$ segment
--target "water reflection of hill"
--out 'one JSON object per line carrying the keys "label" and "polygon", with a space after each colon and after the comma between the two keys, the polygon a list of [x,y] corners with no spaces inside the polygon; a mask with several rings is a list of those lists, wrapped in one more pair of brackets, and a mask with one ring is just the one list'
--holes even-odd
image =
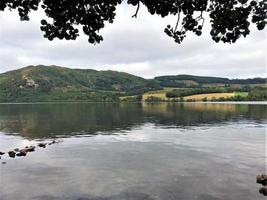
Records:
{"label": "water reflection of hill", "polygon": [[96,104],[29,104],[21,105],[17,104],[9,105],[0,105],[0,131],[11,133],[19,133],[24,137],[35,138],[53,137],[57,135],[72,135],[76,133],[83,134],[94,134],[97,132],[104,132],[108,133],[117,130],[125,130],[130,129],[134,126],[146,123],[154,123],[161,126],[196,126],[200,124],[210,124],[241,120],[252,120],[260,122],[266,119],[267,105],[245,105],[223,104],[200,104],[196,103],[174,104],[169,103],[151,104],[104,104],[100,103]]}

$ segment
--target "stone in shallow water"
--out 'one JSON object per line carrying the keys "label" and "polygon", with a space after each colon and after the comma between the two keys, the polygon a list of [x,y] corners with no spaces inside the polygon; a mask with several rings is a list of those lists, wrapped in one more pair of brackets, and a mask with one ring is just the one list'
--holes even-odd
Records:
{"label": "stone in shallow water", "polygon": [[27,155],[27,151],[25,150],[20,150],[19,153],[16,154],[16,156],[26,156]]}
{"label": "stone in shallow water", "polygon": [[35,146],[31,146],[29,147],[25,147],[24,151],[25,150],[27,152],[31,152],[35,151]]}
{"label": "stone in shallow water", "polygon": [[44,148],[46,147],[46,143],[40,143],[36,146]]}
{"label": "stone in shallow water", "polygon": [[23,149],[19,150],[19,152],[15,155],[20,156],[26,156],[28,152],[31,152],[35,151],[35,147],[34,146],[30,146],[30,147],[27,146]]}
{"label": "stone in shallow water", "polygon": [[267,196],[267,186],[260,188],[259,192],[265,196]]}
{"label": "stone in shallow water", "polygon": [[55,144],[57,142],[54,140],[47,145],[50,145]]}
{"label": "stone in shallow water", "polygon": [[0,155],[4,155],[5,153],[0,151]]}
{"label": "stone in shallow water", "polygon": [[9,157],[14,158],[15,158],[16,154],[14,151],[10,151],[8,152],[9,156]]}
{"label": "stone in shallow water", "polygon": [[267,186],[267,175],[263,174],[262,175],[258,175],[256,178],[256,182],[265,186],[266,184]]}

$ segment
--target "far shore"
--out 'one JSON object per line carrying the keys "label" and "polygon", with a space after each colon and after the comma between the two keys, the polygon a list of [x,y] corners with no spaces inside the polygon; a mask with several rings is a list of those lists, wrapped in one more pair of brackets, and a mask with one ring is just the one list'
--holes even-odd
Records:
{"label": "far shore", "polygon": [[0,105],[6,105],[15,104],[13,105],[20,104],[30,104],[28,105],[35,104],[78,104],[82,103],[86,104],[95,103],[105,103],[116,104],[135,103],[145,103],[149,104],[154,103],[172,103],[189,104],[193,104],[197,103],[206,104],[240,104],[259,105],[267,105],[267,101],[209,101],[203,102],[205,101],[184,102],[175,102],[167,101],[151,102],[139,101],[141,102],[135,101],[137,102],[104,102],[100,101],[96,102],[84,101],[54,101],[52,102],[6,102],[0,103]]}

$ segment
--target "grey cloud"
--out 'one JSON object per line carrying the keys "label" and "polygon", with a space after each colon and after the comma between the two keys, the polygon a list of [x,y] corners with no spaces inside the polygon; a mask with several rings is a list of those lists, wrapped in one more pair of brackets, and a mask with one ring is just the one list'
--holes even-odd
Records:
{"label": "grey cloud", "polygon": [[0,72],[6,71],[32,64],[36,64],[57,65],[70,67],[119,70],[150,78],[156,76],[170,74],[184,74],[207,75],[233,77],[241,77],[266,76],[266,64],[265,55],[266,49],[263,44],[266,37],[264,32],[260,32],[253,30],[251,35],[247,39],[242,39],[233,45],[217,44],[210,39],[207,25],[205,34],[201,37],[191,35],[180,45],[174,43],[172,39],[167,37],[163,31],[165,27],[168,23],[175,23],[174,18],[162,19],[160,17],[148,15],[143,9],[137,19],[132,19],[130,15],[136,11],[132,8],[124,5],[119,7],[118,14],[114,24],[107,24],[102,33],[104,37],[104,42],[95,46],[89,44],[86,37],[82,35],[77,41],[63,41],[55,40],[51,43],[42,37],[42,33],[39,28],[41,18],[45,16],[40,13],[33,13],[30,22],[20,22],[18,16],[14,13],[6,12],[0,14],[0,27],[5,27],[0,29]]}

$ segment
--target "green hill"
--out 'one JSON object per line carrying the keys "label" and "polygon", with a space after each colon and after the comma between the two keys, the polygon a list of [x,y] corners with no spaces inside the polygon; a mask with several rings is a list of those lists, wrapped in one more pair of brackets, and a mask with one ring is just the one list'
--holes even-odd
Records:
{"label": "green hill", "polygon": [[238,91],[247,91],[248,88],[260,85],[266,87],[266,78],[242,79],[233,79],[214,77],[206,77],[186,75],[166,76],[157,77],[154,79],[146,79],[123,72],[111,71],[100,71],[89,69],[72,69],[55,66],[40,66],[30,66],[16,70],[0,74],[0,102],[32,102],[77,101],[118,101],[119,97],[126,96],[140,95],[150,91],[171,89],[174,88],[209,88],[213,89],[227,88],[235,91],[239,87]]}
{"label": "green hill", "polygon": [[99,71],[88,69],[72,69],[55,66],[30,66],[17,70],[5,73],[0,75],[0,102],[27,102],[50,101],[116,101],[120,95],[132,95],[141,93],[152,90],[159,89],[159,85],[152,80],[149,80],[126,73],[113,71]]}

